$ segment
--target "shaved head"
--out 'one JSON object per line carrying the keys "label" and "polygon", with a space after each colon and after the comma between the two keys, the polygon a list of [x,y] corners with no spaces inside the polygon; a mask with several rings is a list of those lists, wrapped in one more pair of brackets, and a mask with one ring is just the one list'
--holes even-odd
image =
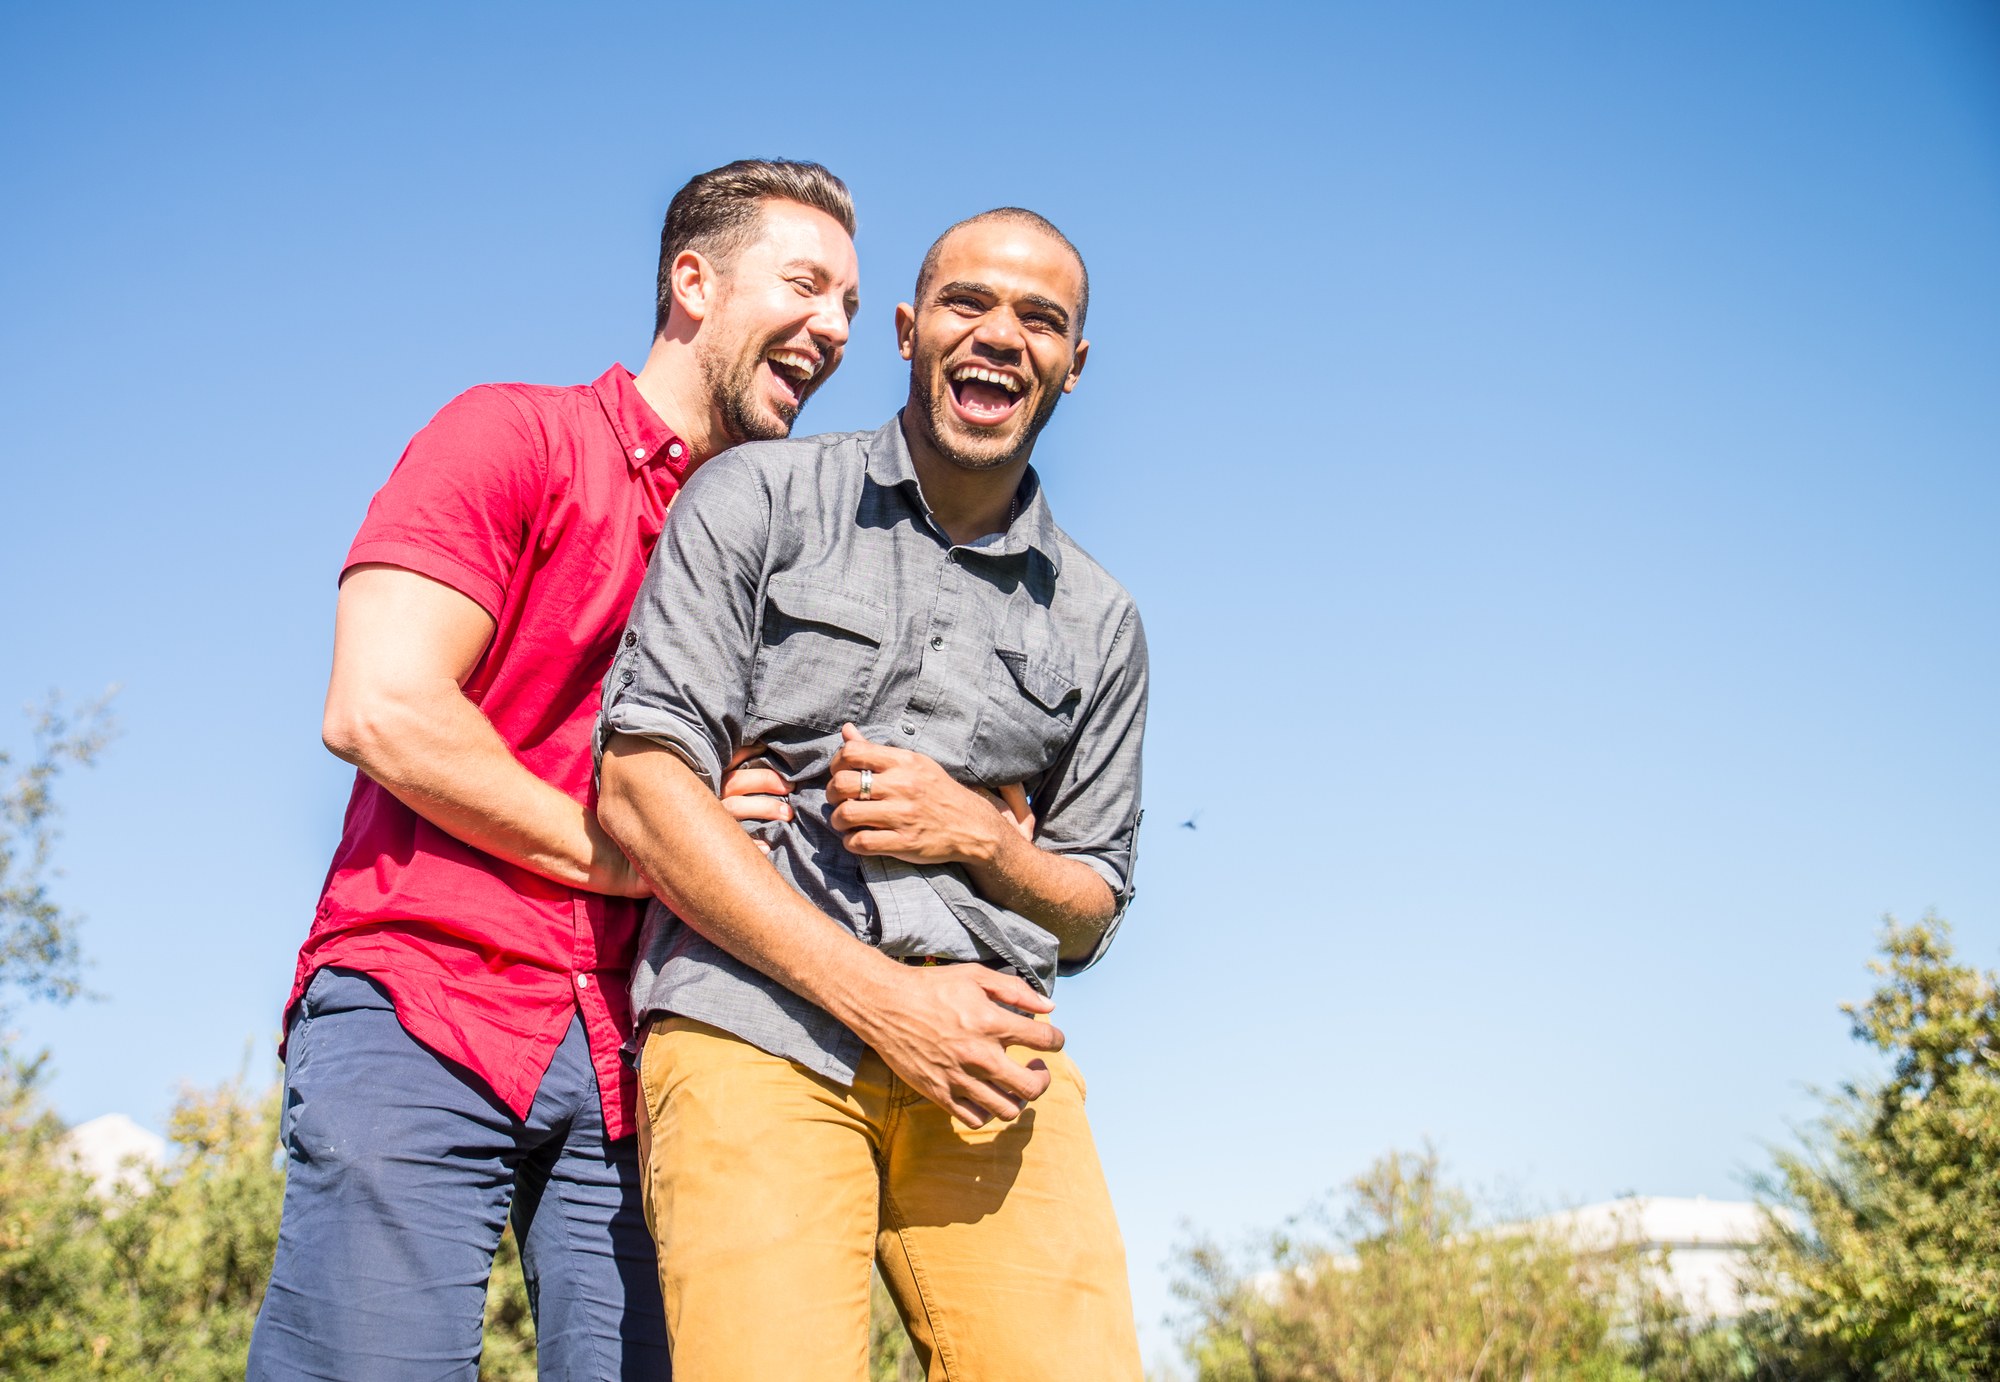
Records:
{"label": "shaved head", "polygon": [[922,263],[916,282],[914,302],[921,308],[936,272],[943,248],[954,235],[967,228],[989,222],[999,221],[1027,225],[1045,234],[1060,244],[1076,262],[1082,286],[1079,299],[1075,306],[1074,333],[1081,338],[1089,299],[1089,275],[1082,256],[1071,241],[1049,220],[1035,212],[1020,207],[1002,207],[983,212],[960,221],[949,227],[932,243]]}

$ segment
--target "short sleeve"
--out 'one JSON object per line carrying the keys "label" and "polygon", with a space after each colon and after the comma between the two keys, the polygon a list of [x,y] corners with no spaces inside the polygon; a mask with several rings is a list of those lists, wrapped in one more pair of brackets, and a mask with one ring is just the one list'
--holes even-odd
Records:
{"label": "short sleeve", "polygon": [[366,563],[383,563],[411,570],[452,586],[499,619],[507,587],[526,546],[547,485],[547,451],[519,408],[500,387],[482,386],[458,396],[410,441],[391,476],[374,497],[341,572]]}

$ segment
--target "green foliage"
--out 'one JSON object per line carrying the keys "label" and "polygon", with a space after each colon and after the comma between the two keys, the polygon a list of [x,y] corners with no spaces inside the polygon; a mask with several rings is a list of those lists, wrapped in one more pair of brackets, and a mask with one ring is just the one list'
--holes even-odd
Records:
{"label": "green foliage", "polygon": [[1869,1002],[1847,1007],[1857,1037],[1891,1057],[1891,1074],[1872,1088],[1848,1088],[1806,1150],[1778,1158],[1779,1186],[1798,1219],[1774,1215],[1769,1249],[1761,1258],[1758,1288],[1770,1303],[1745,1323],[1777,1377],[1903,1382],[2000,1376],[2000,990],[1994,975],[1954,962],[1948,924],[1928,917],[1913,926],[1885,925],[1882,960],[1870,965],[1882,980]]}
{"label": "green foliage", "polygon": [[[244,1374],[248,1343],[275,1249],[283,1189],[277,1088],[251,1098],[239,1082],[182,1096],[169,1122],[170,1157],[159,1173],[101,1198],[71,1165],[61,1143],[62,1128],[41,1102],[37,1088],[41,1064],[0,1057],[0,1316],[0,1377],[35,1376],[54,1380],[148,1377],[168,1382],[234,1382]],[[531,1382],[535,1374],[534,1335],[512,1231],[505,1236],[489,1289],[482,1377],[490,1382]]]}
{"label": "green foliage", "polygon": [[101,1234],[105,1209],[90,1195],[87,1178],[68,1166],[60,1153],[61,1126],[38,1097],[43,1061],[23,1061],[0,1049],[0,1377],[55,1375],[70,1360],[102,1355],[109,1342],[100,1333],[99,1284],[109,1279],[110,1254]]}
{"label": "green foliage", "polygon": [[1687,1318],[1676,1303],[1658,1292],[1641,1290],[1630,1320],[1619,1331],[1627,1362],[1651,1382],[1776,1382],[1776,1376],[1760,1359],[1749,1338],[1737,1326]]}
{"label": "green foliage", "polygon": [[481,1382],[536,1382],[537,1357],[531,1305],[522,1268],[518,1245],[511,1224],[505,1229],[489,1281],[484,1336],[479,1375]]}
{"label": "green foliage", "polygon": [[[57,905],[49,893],[57,809],[51,786],[66,765],[90,765],[112,735],[108,691],[103,698],[72,711],[53,695],[34,715],[34,748],[28,762],[0,792],[0,1018],[4,1018],[9,988],[61,1003],[81,992],[81,965],[76,918]],[[0,774],[12,766],[12,756],[0,750]]]}
{"label": "green foliage", "polygon": [[922,1382],[924,1373],[892,1298],[877,1272],[871,1279],[871,1304],[869,1382]]}
{"label": "green foliage", "polygon": [[72,1166],[60,1140],[61,1129],[37,1096],[37,1064],[9,1061],[0,1105],[0,1221],[7,1225],[0,1253],[0,1294],[8,1305],[0,1335],[0,1374],[66,1379],[147,1377],[186,1382],[239,1378],[274,1242],[282,1180],[274,1165],[275,1097],[247,1101],[237,1085],[183,1098],[173,1116],[170,1163],[158,1174],[100,1197]]}
{"label": "green foliage", "polygon": [[249,1337],[274,1251],[283,1179],[276,1167],[278,1099],[275,1089],[253,1099],[238,1081],[207,1093],[184,1093],[169,1121],[169,1163],[140,1190],[116,1195],[100,1230],[109,1255],[109,1277],[96,1284],[103,1341],[97,1367],[78,1376],[138,1376],[219,1382],[242,1375]]}
{"label": "green foliage", "polygon": [[1642,1376],[1610,1337],[1622,1303],[1638,1289],[1637,1258],[1627,1252],[1585,1252],[1552,1233],[1478,1228],[1471,1200],[1441,1181],[1436,1155],[1386,1156],[1347,1187],[1347,1208],[1326,1234],[1299,1235],[1300,1224],[1272,1238],[1242,1273],[1211,1243],[1185,1249],[1177,1292],[1195,1308],[1190,1355],[1203,1382],[1327,1382],[1529,1377],[1587,1382],[1637,1382]]}

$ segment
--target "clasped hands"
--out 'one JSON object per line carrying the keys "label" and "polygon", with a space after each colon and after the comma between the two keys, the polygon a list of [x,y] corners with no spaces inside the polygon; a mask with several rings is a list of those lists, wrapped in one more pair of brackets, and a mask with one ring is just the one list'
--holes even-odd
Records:
{"label": "clasped hands", "polygon": [[[969,963],[922,968],[888,964],[879,971],[885,985],[860,1035],[911,1086],[970,1128],[996,1117],[1009,1121],[1048,1087],[1052,1074],[1039,1058],[1024,1064],[1007,1055],[1008,1046],[1055,1052],[1064,1040],[1056,1026],[1023,1014],[1047,1014],[1054,1004],[1019,978]],[[849,852],[922,864],[993,862],[1010,832],[1032,845],[1036,825],[1024,787],[1010,783],[995,793],[956,782],[928,755],[871,742],[849,723],[830,764],[827,794],[833,823]],[[722,804],[738,822],[791,820],[790,782],[773,769],[744,766],[763,749],[753,744],[735,753],[722,785]]]}
{"label": "clasped hands", "polygon": [[[850,853],[891,857],[918,864],[991,862],[1000,847],[999,831],[1010,830],[1031,844],[1036,824],[1023,786],[1008,783],[996,793],[958,783],[933,759],[919,752],[873,743],[849,723],[841,728],[843,742],[830,762],[827,798],[834,808],[830,819]],[[744,765],[764,751],[761,745],[748,745],[734,754],[720,791],[723,805],[738,822],[792,820],[789,781],[773,769]],[[868,794],[862,795],[863,771],[868,773]]]}

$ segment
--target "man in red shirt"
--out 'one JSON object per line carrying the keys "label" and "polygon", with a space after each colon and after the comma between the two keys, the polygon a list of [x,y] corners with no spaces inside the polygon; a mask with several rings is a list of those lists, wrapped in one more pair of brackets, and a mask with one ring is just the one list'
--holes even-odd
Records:
{"label": "man in red shirt", "polygon": [[[640,1211],[627,981],[646,885],[595,820],[589,743],[602,681],[667,509],[689,471],[729,444],[787,436],[800,407],[839,363],[858,301],[852,206],[844,184],[816,164],[743,161],[695,177],[674,198],[663,229],[654,344],[637,377],[617,366],[583,387],[483,386],[454,399],[412,442],[371,507],[344,565],[323,734],[329,749],[361,770],[289,999],[284,1124],[288,1179],[276,1261],[251,1346],[250,1378],[476,1377],[487,1274],[510,1207],[522,1247],[544,1378],[664,1377],[668,1368],[653,1252]],[[736,798],[740,818],[786,812],[781,796]]]}

